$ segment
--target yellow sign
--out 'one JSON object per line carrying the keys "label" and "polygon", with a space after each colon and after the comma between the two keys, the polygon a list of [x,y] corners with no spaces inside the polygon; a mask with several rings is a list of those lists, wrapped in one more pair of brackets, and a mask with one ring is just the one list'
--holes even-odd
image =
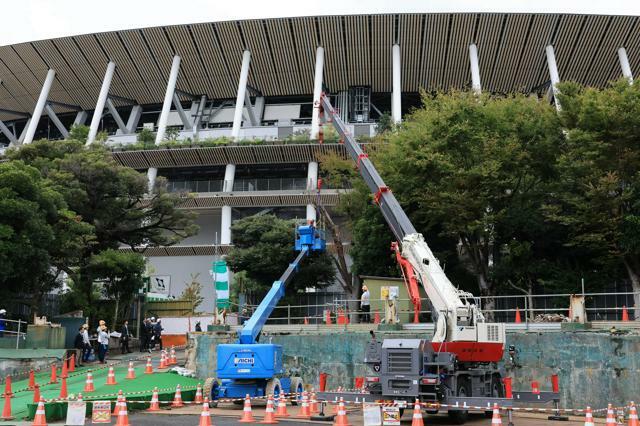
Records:
{"label": "yellow sign", "polygon": [[111,401],[94,401],[92,408],[92,424],[101,423],[111,423]]}

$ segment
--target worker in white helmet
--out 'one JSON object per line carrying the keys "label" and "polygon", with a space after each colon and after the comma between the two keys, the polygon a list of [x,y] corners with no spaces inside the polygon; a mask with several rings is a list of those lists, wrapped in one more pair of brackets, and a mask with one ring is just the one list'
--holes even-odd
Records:
{"label": "worker in white helmet", "polygon": [[6,316],[6,310],[4,309],[0,309],[0,338],[4,337],[4,332],[6,328],[6,320],[5,322]]}

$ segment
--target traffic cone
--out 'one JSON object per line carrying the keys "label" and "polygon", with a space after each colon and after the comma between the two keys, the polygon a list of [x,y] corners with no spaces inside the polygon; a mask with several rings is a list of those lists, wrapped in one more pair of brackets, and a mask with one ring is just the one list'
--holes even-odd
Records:
{"label": "traffic cone", "polygon": [[243,413],[240,420],[237,422],[242,423],[255,423],[255,419],[252,414],[252,410],[250,398],[249,394],[247,394],[245,398],[244,406],[243,409]]}
{"label": "traffic cone", "polygon": [[203,404],[203,408],[201,414],[199,426],[212,426],[212,424],[209,409],[209,402],[208,398],[205,398]]}
{"label": "traffic cone", "polygon": [[277,410],[275,414],[276,417],[289,417],[290,415],[287,411],[286,399],[283,393],[282,395],[282,392],[279,396],[278,401]]}
{"label": "traffic cone", "polygon": [[[334,401],[334,405],[333,414],[336,415],[338,414],[340,402],[341,403],[344,405],[344,403],[343,396],[342,398],[341,396],[338,402]],[[341,391],[339,386],[339,390],[337,391]]]}
{"label": "traffic cone", "polygon": [[32,426],[47,426],[46,417],[45,411],[44,400],[42,397],[38,403],[38,404]]}
{"label": "traffic cone", "polygon": [[12,383],[11,376],[7,376],[5,380],[5,390],[3,395],[7,395],[11,397],[13,396],[12,387]]}
{"label": "traffic cone", "polygon": [[309,322],[308,317],[304,317],[304,325],[309,325]]}
{"label": "traffic cone", "polygon": [[36,404],[38,403],[41,397],[39,386],[37,383],[33,390],[34,394],[33,395],[33,403]]}
{"label": "traffic cone", "polygon": [[88,370],[86,378],[85,386],[83,391],[86,392],[91,392],[95,391],[93,380],[92,372]]}
{"label": "traffic cone", "polygon": [[494,403],[493,411],[493,415],[491,424],[494,425],[502,425],[500,410],[497,403]]}
{"label": "traffic cone", "polygon": [[196,390],[194,403],[198,404],[203,403],[202,387],[200,383],[198,383],[197,386]]}
{"label": "traffic cone", "polygon": [[380,322],[380,314],[379,312],[375,312],[374,315],[374,324],[380,324],[381,320]]}
{"label": "traffic cone", "polygon": [[615,417],[614,411],[612,405],[613,404],[608,404],[606,421],[605,424],[608,425],[616,425],[617,423]]}
{"label": "traffic cone", "polygon": [[584,426],[595,426],[594,423],[591,409],[588,405],[586,409],[586,410]]}
{"label": "traffic cone", "polygon": [[420,403],[418,399],[416,399],[414,407],[414,409],[411,426],[424,426],[424,425],[421,408]]}
{"label": "traffic cone", "polygon": [[177,360],[176,355],[175,348],[176,347],[172,346],[170,352],[170,356],[169,360],[168,365],[177,365]]}
{"label": "traffic cone", "polygon": [[68,372],[67,359],[66,361],[63,357],[62,362],[61,374],[60,377],[63,378],[67,378],[68,376]]}
{"label": "traffic cone", "polygon": [[326,325],[330,325],[332,324],[331,317],[331,311],[327,309],[325,317],[325,321]]}
{"label": "traffic cone", "polygon": [[51,375],[50,382],[48,383],[53,384],[58,383],[57,376],[57,369],[55,364],[52,364],[51,367]]}
{"label": "traffic cone", "polygon": [[123,400],[123,394],[122,390],[119,390],[118,393],[114,408],[112,414],[112,416],[117,418],[119,412],[121,408],[121,404]]}
{"label": "traffic cone", "polygon": [[623,306],[622,311],[622,321],[624,322],[628,322],[629,320],[629,316],[628,311],[626,306]]}
{"label": "traffic cone", "polygon": [[6,420],[11,420],[15,417],[12,416],[11,401],[11,395],[5,393],[4,398],[5,396],[5,401],[2,413],[1,419]]}
{"label": "traffic cone", "polygon": [[278,422],[279,421],[275,418],[274,407],[274,402],[273,397],[274,396],[270,395],[268,397],[266,409],[264,419],[260,422],[257,423],[262,424],[277,424]]}
{"label": "traffic cone", "polygon": [[307,392],[303,392],[301,404],[301,408],[299,414],[295,417],[299,418],[303,418],[307,419],[311,417],[311,413],[308,401],[308,396]]}
{"label": "traffic cone", "polygon": [[311,393],[310,406],[310,411],[312,414],[316,414],[320,412],[319,408],[318,407],[318,403],[315,392],[313,392]]}
{"label": "traffic cone", "polygon": [[344,403],[342,400],[339,403],[338,408],[338,412],[334,419],[334,421],[333,425],[336,426],[351,426],[348,420]]}
{"label": "traffic cone", "polygon": [[145,411],[160,411],[159,401],[158,390],[156,386],[153,391],[152,396],[150,401],[150,405],[148,409]]}
{"label": "traffic cone", "polygon": [[110,365],[107,377],[106,385],[116,385],[117,383],[115,377],[115,375],[113,365]]}
{"label": "traffic cone", "polygon": [[29,373],[29,376],[28,389],[34,389],[36,385],[35,378],[35,373],[33,369],[31,369]]}
{"label": "traffic cone", "polygon": [[633,401],[631,401],[629,410],[628,421],[628,426],[640,426],[640,424],[636,407]]}
{"label": "traffic cone", "polygon": [[179,383],[176,387],[175,396],[174,394],[174,399],[171,405],[172,408],[178,408],[184,406],[181,395],[181,388]]}
{"label": "traffic cone", "polygon": [[153,369],[151,360],[150,356],[149,358],[148,356],[144,374],[153,374]]}
{"label": "traffic cone", "polygon": [[167,368],[166,357],[165,359],[165,354],[164,349],[161,353],[160,364],[158,368],[160,369],[164,369]]}
{"label": "traffic cone", "polygon": [[127,374],[126,379],[135,379],[135,370],[133,366],[133,362],[131,360],[129,363],[128,370]]}
{"label": "traffic cone", "polygon": [[71,372],[75,372],[75,362],[76,354],[74,353],[73,352],[69,361],[69,366],[68,371]]}
{"label": "traffic cone", "polygon": [[518,324],[522,322],[520,312],[518,307],[516,307],[515,316],[515,323],[519,323]]}
{"label": "traffic cone", "polygon": [[62,382],[60,390],[59,399],[64,399],[68,398],[67,379],[66,377],[62,377]]}
{"label": "traffic cone", "polygon": [[130,426],[129,422],[128,415],[126,400],[125,401],[123,397],[123,401],[121,403],[121,407],[118,413],[118,417],[115,426]]}

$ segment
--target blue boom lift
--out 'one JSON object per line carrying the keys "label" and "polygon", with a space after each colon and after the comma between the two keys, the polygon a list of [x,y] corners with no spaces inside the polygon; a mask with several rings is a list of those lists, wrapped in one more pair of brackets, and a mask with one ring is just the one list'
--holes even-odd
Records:
{"label": "blue boom lift", "polygon": [[304,385],[300,377],[284,377],[282,346],[269,343],[259,343],[260,334],[264,325],[285,293],[286,286],[297,271],[302,260],[312,252],[321,252],[325,250],[326,244],[323,233],[312,224],[297,226],[295,237],[295,250],[299,252],[296,258],[277,281],[273,283],[271,288],[253,314],[240,331],[237,343],[229,344],[221,344],[217,346],[217,380],[208,379],[210,391],[212,401],[222,398],[243,398],[247,394],[254,398],[270,395],[278,396],[280,393],[303,392]]}

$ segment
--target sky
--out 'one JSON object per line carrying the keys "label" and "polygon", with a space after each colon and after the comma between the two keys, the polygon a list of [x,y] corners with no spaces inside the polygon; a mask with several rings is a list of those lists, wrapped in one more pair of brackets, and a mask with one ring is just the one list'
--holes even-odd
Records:
{"label": "sky", "polygon": [[0,46],[28,41],[91,33],[165,25],[245,19],[322,15],[331,15],[385,13],[503,12],[573,13],[628,15],[640,15],[640,1],[635,0],[388,0],[222,0],[5,0],[1,3],[3,19],[0,28]]}

